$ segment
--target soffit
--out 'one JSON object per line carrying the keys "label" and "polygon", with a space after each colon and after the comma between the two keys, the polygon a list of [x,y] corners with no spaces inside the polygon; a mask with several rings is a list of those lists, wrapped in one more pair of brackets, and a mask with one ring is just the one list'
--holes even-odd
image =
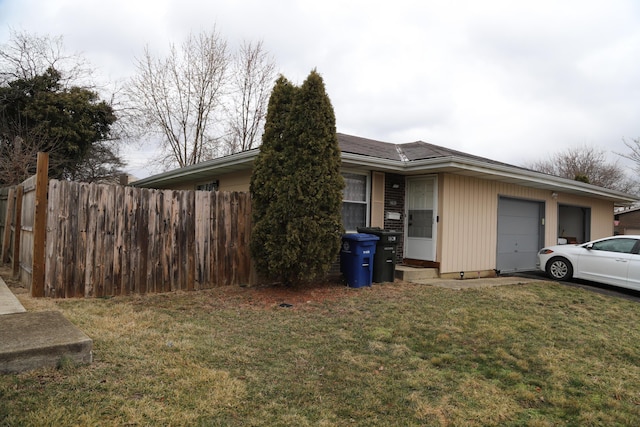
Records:
{"label": "soffit", "polygon": [[[411,176],[439,173],[449,173],[552,191],[594,197],[612,201],[619,205],[637,202],[636,196],[610,190],[587,184],[554,176],[464,153],[420,141],[406,144],[392,144],[338,133],[341,150],[342,167],[347,169],[372,170]],[[260,149],[255,149],[167,172],[137,181],[133,185],[141,187],[161,187],[190,182],[202,182],[226,174],[252,168]]]}

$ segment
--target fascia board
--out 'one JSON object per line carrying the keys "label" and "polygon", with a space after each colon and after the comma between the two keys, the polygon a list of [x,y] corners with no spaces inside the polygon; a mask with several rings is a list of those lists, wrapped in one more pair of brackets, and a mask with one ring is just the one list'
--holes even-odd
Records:
{"label": "fascia board", "polygon": [[132,186],[141,187],[151,186],[169,182],[178,182],[182,179],[188,179],[192,178],[194,174],[202,173],[206,173],[214,169],[218,169],[245,165],[250,166],[257,156],[260,150],[256,149],[229,156],[213,159],[208,161],[169,171],[132,182]]}
{"label": "fascia board", "polygon": [[437,163],[430,159],[411,162],[405,170],[410,171],[433,169],[450,169],[463,170],[484,175],[490,175],[514,181],[527,182],[555,189],[559,191],[586,193],[596,197],[609,199],[624,203],[631,203],[639,201],[637,196],[613,190],[606,189],[593,185],[525,169],[489,163],[457,157],[439,158]]}
{"label": "fascia board", "polygon": [[639,201],[636,196],[613,190],[604,189],[600,187],[525,169],[454,156],[412,161],[402,161],[386,159],[381,159],[349,153],[343,153],[343,161],[370,168],[374,170],[388,170],[407,174],[411,174],[448,171],[465,171],[482,176],[489,176],[518,183],[527,183],[544,188],[560,191],[587,194],[600,198],[612,200],[621,203],[633,203]]}
{"label": "fascia board", "polygon": [[[636,196],[580,182],[506,165],[495,164],[467,158],[453,156],[412,161],[401,161],[343,152],[341,156],[343,164],[352,165],[375,170],[408,174],[412,174],[448,171],[465,171],[482,176],[490,176],[503,180],[507,180],[517,183],[527,183],[544,188],[560,191],[588,194],[622,203],[633,203],[639,201]],[[190,179],[195,174],[208,172],[213,169],[243,166],[249,167],[258,155],[260,149],[255,149],[230,156],[214,159],[209,161],[156,175],[136,181],[132,185],[139,187],[153,186],[167,182],[177,182],[183,179]]]}

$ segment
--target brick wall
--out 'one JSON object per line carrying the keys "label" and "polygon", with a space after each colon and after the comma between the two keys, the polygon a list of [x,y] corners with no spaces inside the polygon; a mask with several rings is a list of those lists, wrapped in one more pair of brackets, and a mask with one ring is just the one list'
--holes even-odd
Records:
{"label": "brick wall", "polygon": [[[387,173],[385,176],[385,181],[384,230],[390,230],[397,231],[402,233],[397,247],[397,262],[402,262],[403,258],[404,236],[405,195],[405,177],[401,175]],[[388,219],[388,212],[396,213],[400,214],[400,220]]]}

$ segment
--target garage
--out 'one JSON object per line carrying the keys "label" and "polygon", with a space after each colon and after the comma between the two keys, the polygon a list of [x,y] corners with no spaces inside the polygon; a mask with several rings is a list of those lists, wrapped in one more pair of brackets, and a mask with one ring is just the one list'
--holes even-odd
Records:
{"label": "garage", "polygon": [[573,244],[586,242],[590,240],[591,209],[586,207],[558,204],[558,237],[563,239],[567,243]]}
{"label": "garage", "polygon": [[536,266],[536,255],[538,251],[544,244],[544,202],[502,197],[498,201],[497,248],[496,269],[503,273],[522,271],[535,270]]}

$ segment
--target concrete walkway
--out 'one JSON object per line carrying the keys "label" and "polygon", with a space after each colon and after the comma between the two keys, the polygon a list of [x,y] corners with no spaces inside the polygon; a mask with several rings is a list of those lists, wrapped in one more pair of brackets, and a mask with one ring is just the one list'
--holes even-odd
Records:
{"label": "concrete walkway", "polygon": [[16,373],[46,367],[55,368],[65,361],[77,363],[92,363],[92,340],[63,316],[59,311],[27,312],[0,276],[0,373]]}
{"label": "concrete walkway", "polygon": [[0,276],[0,315],[26,312],[26,310],[19,301],[15,295],[11,291],[6,284]]}

